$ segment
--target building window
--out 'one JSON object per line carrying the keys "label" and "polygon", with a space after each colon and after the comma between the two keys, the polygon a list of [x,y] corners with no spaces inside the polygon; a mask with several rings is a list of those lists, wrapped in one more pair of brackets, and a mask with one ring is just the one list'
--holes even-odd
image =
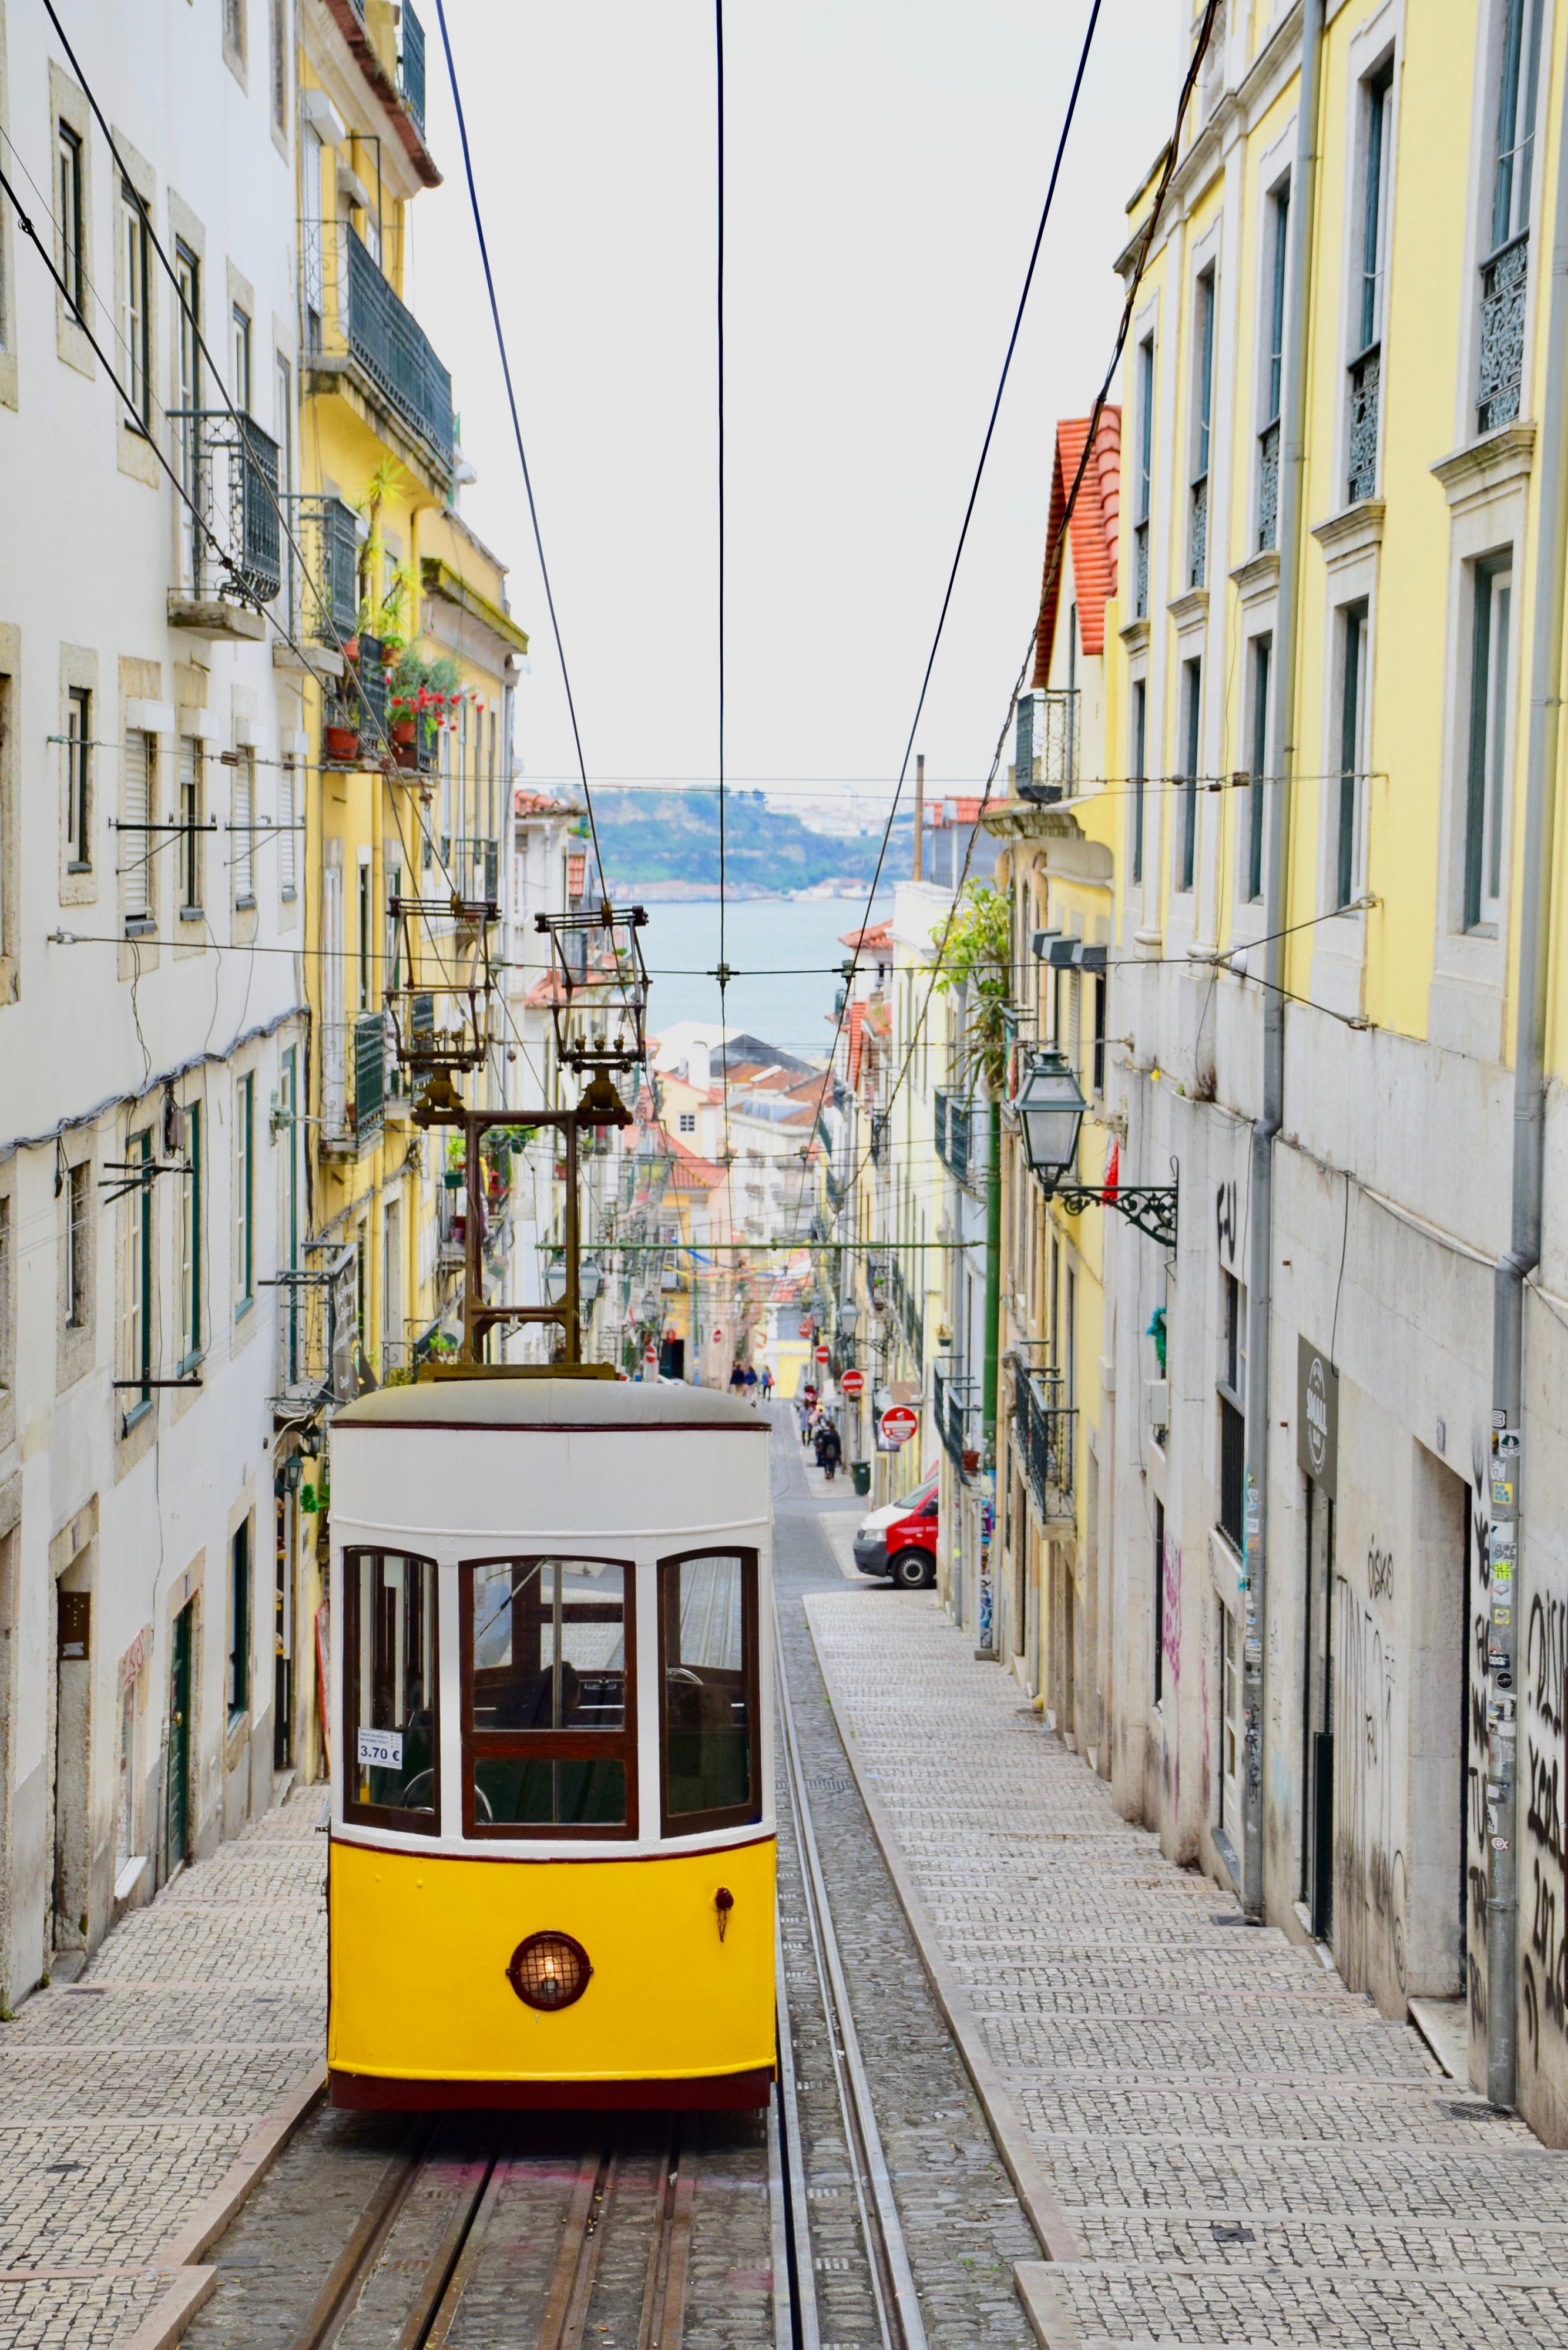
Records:
{"label": "building window", "polygon": [[697,1122],[695,1113],[682,1110],[678,1116],[678,1129],[680,1134],[695,1134]]}
{"label": "building window", "polygon": [[65,1193],[66,1215],[66,1248],[64,1289],[65,1324],[68,1329],[85,1328],[90,1315],[90,1162],[84,1161],[67,1169]]}
{"label": "building window", "polygon": [[1247,900],[1260,901],[1264,891],[1263,865],[1268,759],[1269,698],[1272,660],[1272,636],[1262,635],[1252,640],[1251,711],[1251,762],[1246,808],[1247,828],[1245,867]]}
{"label": "building window", "polygon": [[1202,587],[1206,579],[1215,317],[1215,278],[1212,267],[1199,276],[1195,291],[1194,323],[1194,412],[1190,498],[1189,588]]}
{"label": "building window", "polygon": [[1106,1016],[1107,982],[1104,973],[1096,972],[1090,975],[1091,1010],[1091,1087],[1095,1095],[1103,1096],[1106,1089]]}
{"label": "building window", "polygon": [[372,868],[368,860],[358,865],[358,1009],[362,1014],[371,1011],[372,962]]}
{"label": "building window", "polygon": [[1183,661],[1181,716],[1183,754],[1179,776],[1180,815],[1178,845],[1178,889],[1191,890],[1195,875],[1201,702],[1202,665],[1200,657]]}
{"label": "building window", "polygon": [[202,1108],[195,1103],[184,1110],[186,1173],[183,1180],[180,1216],[181,1256],[180,1272],[182,1353],[182,1371],[200,1358],[202,1349]]}
{"label": "building window", "polygon": [[1504,877],[1504,838],[1507,807],[1511,555],[1506,555],[1474,566],[1474,602],[1465,832],[1464,926],[1468,930],[1494,928],[1501,920]]}
{"label": "building window", "polygon": [[231,360],[231,397],[234,409],[247,417],[252,411],[252,321],[242,306],[234,304],[232,312]]}
{"label": "building window", "polygon": [[1152,417],[1154,378],[1154,342],[1151,336],[1138,344],[1137,366],[1137,432],[1134,546],[1134,617],[1147,618],[1148,610],[1149,547],[1152,452]]}
{"label": "building window", "polygon": [[271,105],[274,127],[280,131],[286,131],[288,88],[287,40],[287,0],[270,0]]}
{"label": "building window", "polygon": [[85,295],[85,230],[83,148],[79,135],[63,120],[57,126],[57,258],[67,301],[79,323],[83,320]]}
{"label": "building window", "polygon": [[237,750],[234,770],[231,864],[234,880],[234,901],[236,910],[248,910],[255,905],[254,886],[254,750],[247,746]]}
{"label": "building window", "polygon": [[151,1176],[135,1176],[136,1169],[150,1166],[153,1156],[151,1127],[129,1138],[126,1173],[133,1183],[128,1196],[130,1227],[125,1275],[125,1325],[124,1358],[127,1399],[130,1414],[136,1414],[151,1401],[153,1263],[152,1232],[153,1191]]}
{"label": "building window", "polygon": [[249,1517],[242,1521],[231,1537],[229,1584],[229,1645],[226,1679],[226,1701],[230,1726],[248,1709],[251,1685],[252,1566]]}
{"label": "building window", "polygon": [[1221,1269],[1221,1339],[1219,1391],[1220,1437],[1220,1527],[1239,1554],[1244,1548],[1245,1491],[1245,1292],[1235,1276]]}
{"label": "building window", "polygon": [[1139,680],[1133,684],[1130,730],[1132,758],[1132,881],[1140,884],[1143,879],[1146,811],[1147,740],[1147,681]]}
{"label": "building window", "polygon": [[73,688],[68,691],[67,712],[66,854],[68,871],[80,872],[91,868],[90,799],[91,693],[85,688]]}
{"label": "building window", "polygon": [[667,1836],[750,1824],[761,1816],[761,1794],[757,1742],[757,1554],[740,1551],[663,1560],[659,1566],[663,1829]]}
{"label": "building window", "polygon": [[1362,113],[1363,188],[1357,242],[1357,281],[1355,287],[1355,316],[1352,339],[1355,354],[1349,368],[1349,421],[1347,440],[1347,502],[1354,504],[1373,497],[1376,490],[1381,368],[1389,193],[1388,172],[1394,68],[1389,62],[1363,85]]}
{"label": "building window", "polygon": [[182,915],[187,917],[200,914],[202,903],[202,747],[199,737],[181,737],[180,749],[179,794],[179,844]]}
{"label": "building window", "polygon": [[1342,910],[1349,906],[1356,894],[1363,780],[1368,625],[1368,606],[1363,602],[1345,608],[1340,619],[1341,655],[1339,750],[1340,765],[1334,840],[1334,907]]}
{"label": "building window", "polygon": [[284,899],[294,899],[297,894],[298,850],[297,845],[298,800],[298,772],[292,755],[286,755],[281,760],[278,775],[279,802],[278,830],[280,891]]}
{"label": "building window", "polygon": [[125,380],[134,423],[145,432],[150,427],[151,405],[151,244],[149,224],[140,201],[129,181],[121,181],[121,196],[124,258],[121,332]]}
{"label": "building window", "polygon": [[236,1090],[235,1141],[235,1207],[237,1253],[238,1313],[244,1314],[254,1299],[254,1074],[247,1074],[238,1080]]}
{"label": "building window", "polygon": [[1515,420],[1520,411],[1528,269],[1528,240],[1543,0],[1501,0],[1499,11],[1498,83],[1490,193],[1490,237],[1483,233],[1482,243],[1488,249],[1481,266],[1480,355],[1477,390],[1477,430],[1484,435]]}
{"label": "building window", "polygon": [[1288,182],[1268,198],[1265,224],[1265,282],[1267,307],[1264,357],[1262,372],[1264,413],[1259,438],[1258,525],[1257,545],[1260,551],[1274,548],[1277,539],[1281,422],[1288,267],[1290,191]]}

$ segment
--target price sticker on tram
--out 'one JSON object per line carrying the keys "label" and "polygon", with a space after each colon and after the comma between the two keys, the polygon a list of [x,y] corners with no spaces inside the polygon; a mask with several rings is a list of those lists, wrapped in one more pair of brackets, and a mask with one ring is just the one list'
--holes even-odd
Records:
{"label": "price sticker on tram", "polygon": [[375,1730],[359,1727],[357,1737],[357,1762],[361,1766],[401,1771],[403,1765],[404,1734],[400,1731]]}

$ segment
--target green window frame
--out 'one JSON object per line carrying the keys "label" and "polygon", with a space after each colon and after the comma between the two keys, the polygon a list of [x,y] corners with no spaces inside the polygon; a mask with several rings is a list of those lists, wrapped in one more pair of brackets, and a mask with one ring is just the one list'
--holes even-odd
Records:
{"label": "green window frame", "polygon": [[238,1079],[236,1093],[235,1173],[238,1298],[236,1318],[250,1309],[254,1298],[254,1074],[248,1074]]}

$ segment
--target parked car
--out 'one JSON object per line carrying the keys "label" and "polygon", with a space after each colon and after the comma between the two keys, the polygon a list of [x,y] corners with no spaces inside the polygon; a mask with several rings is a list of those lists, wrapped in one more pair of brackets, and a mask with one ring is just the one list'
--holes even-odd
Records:
{"label": "parked car", "polygon": [[935,1478],[914,1492],[867,1514],[857,1529],[853,1546],[856,1565],[862,1574],[889,1578],[901,1587],[911,1590],[934,1586],[939,1523],[938,1484]]}

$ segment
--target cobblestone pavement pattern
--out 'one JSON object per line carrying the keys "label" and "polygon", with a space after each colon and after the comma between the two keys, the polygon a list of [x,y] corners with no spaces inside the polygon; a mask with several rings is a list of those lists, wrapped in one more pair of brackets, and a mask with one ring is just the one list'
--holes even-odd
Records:
{"label": "cobblestone pavement pattern", "polygon": [[1039,1722],[1011,1675],[974,1655],[931,1596],[855,1594],[840,1586],[805,1601],[832,1701],[901,1851],[910,1881],[1081,2250],[1047,2271],[1051,2350],[1129,2350],[1129,2345],[1311,2344],[1325,2350],[1554,2350],[1568,2344],[1568,2160],[1442,2074],[1412,2028],[1390,2022],[1277,1929],[1238,1929],[1239,1913],[1210,1880],[1167,1862],[1154,1836],[1118,1817],[1102,1782]]}
{"label": "cobblestone pavement pattern", "polygon": [[254,2126],[278,2109],[322,2052],[325,2024],[325,1841],[314,1834],[321,1790],[296,1794],[123,1920],[78,1981],[38,1991],[0,2031],[0,2350],[107,2350],[130,2335],[170,2286],[161,2252],[230,2168]]}

